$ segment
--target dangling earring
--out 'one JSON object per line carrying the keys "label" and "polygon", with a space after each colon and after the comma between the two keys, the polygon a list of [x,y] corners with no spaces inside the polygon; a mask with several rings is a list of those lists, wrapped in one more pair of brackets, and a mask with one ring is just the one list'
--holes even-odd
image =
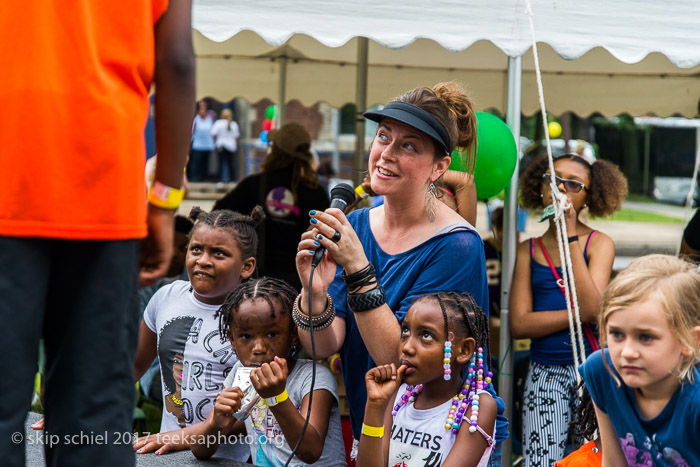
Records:
{"label": "dangling earring", "polygon": [[437,214],[438,206],[438,195],[434,183],[431,181],[426,192],[424,200],[425,210],[430,222],[434,222]]}

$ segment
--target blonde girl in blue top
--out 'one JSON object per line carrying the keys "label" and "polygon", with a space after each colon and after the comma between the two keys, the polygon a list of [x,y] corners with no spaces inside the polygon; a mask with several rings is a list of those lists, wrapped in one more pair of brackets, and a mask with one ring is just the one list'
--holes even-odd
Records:
{"label": "blonde girl in blue top", "polygon": [[580,369],[595,405],[602,444],[603,466],[700,466],[700,460],[700,372],[697,366],[700,356],[700,274],[695,266],[675,257],[662,255],[650,255],[635,260],[611,282],[602,299],[600,324],[602,352],[598,350]]}

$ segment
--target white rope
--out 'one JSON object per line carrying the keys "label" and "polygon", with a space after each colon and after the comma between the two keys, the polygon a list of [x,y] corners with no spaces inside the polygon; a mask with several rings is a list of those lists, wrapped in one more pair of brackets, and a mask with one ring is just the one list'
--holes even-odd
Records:
{"label": "white rope", "polygon": [[[547,118],[538,52],[534,31],[533,15],[530,0],[526,0],[526,12],[529,20],[539,100],[542,116],[548,158],[551,177],[552,197],[553,206],[555,211],[554,222],[557,228],[557,238],[562,269],[562,280],[564,287],[574,363],[576,369],[586,360],[583,340],[583,332],[576,292],[575,281],[569,247],[567,230],[564,215],[564,211],[570,207],[567,197],[559,192],[556,184],[554,166],[547,122]],[[580,383],[580,374],[576,371],[577,382]]]}

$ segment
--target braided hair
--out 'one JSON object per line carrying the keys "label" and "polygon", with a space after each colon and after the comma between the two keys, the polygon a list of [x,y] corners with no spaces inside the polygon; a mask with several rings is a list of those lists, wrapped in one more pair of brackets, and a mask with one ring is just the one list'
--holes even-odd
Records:
{"label": "braided hair", "polygon": [[[215,317],[219,319],[219,331],[222,344],[228,339],[228,332],[231,328],[233,324],[233,313],[238,311],[243,302],[260,298],[266,301],[271,310],[271,316],[275,317],[275,302],[280,305],[279,312],[283,314],[291,312],[296,297],[298,293],[293,287],[283,280],[269,277],[263,277],[258,279],[250,279],[242,283],[232,291],[228,295],[224,303],[217,311]],[[293,325],[293,321],[289,320]]]}
{"label": "braided hair", "polygon": [[467,336],[475,339],[476,343],[476,349],[483,348],[486,350],[486,362],[490,362],[489,348],[488,350],[489,335],[488,318],[481,308],[476,303],[472,295],[467,292],[442,291],[428,294],[418,299],[418,301],[436,300],[443,314],[446,340],[449,335],[449,323],[450,319],[457,322],[461,331]]}
{"label": "braided hair", "polygon": [[197,206],[193,207],[188,217],[195,223],[188,237],[189,240],[200,225],[207,225],[214,228],[220,228],[229,232],[234,239],[244,258],[256,257],[258,238],[255,228],[264,220],[265,216],[263,209],[258,205],[254,207],[249,216],[233,211],[225,209],[212,211],[208,213]]}

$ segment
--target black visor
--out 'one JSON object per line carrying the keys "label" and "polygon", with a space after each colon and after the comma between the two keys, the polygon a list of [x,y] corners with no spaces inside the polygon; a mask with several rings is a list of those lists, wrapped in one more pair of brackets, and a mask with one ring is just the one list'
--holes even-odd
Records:
{"label": "black visor", "polygon": [[443,149],[446,154],[450,154],[449,148],[450,146],[449,136],[446,129],[433,117],[429,113],[418,107],[413,105],[401,102],[391,102],[385,106],[382,110],[364,112],[363,116],[368,119],[376,122],[380,122],[385,118],[390,118],[405,124],[422,132],[434,139],[437,144]]}

